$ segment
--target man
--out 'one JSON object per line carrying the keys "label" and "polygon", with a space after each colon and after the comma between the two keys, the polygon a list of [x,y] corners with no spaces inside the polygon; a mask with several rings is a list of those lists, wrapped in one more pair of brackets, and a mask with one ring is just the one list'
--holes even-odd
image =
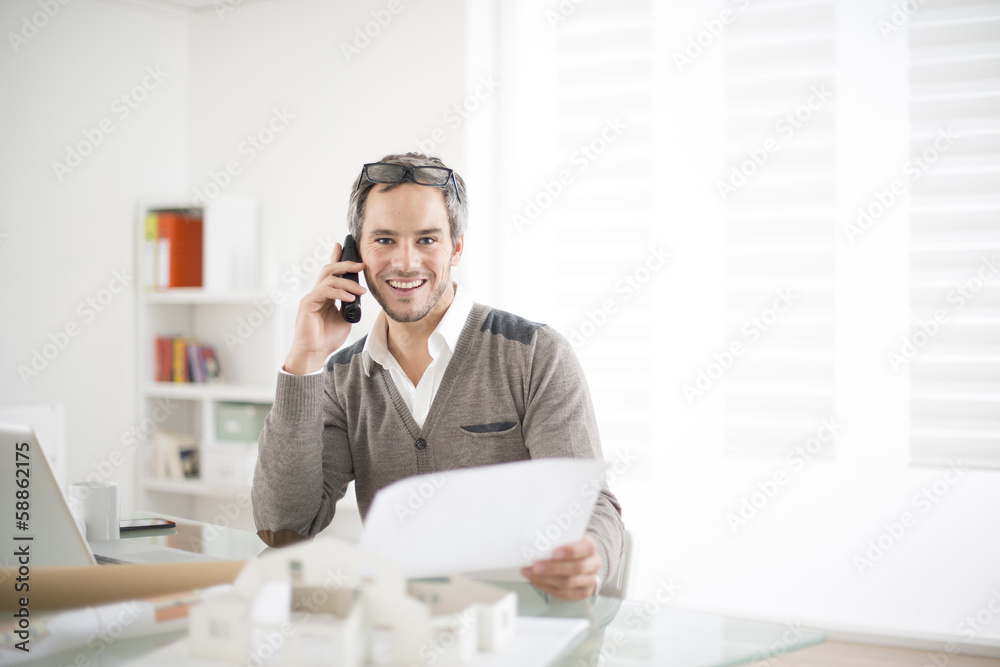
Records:
{"label": "man", "polygon": [[[597,426],[583,373],[567,341],[549,327],[475,303],[451,278],[450,269],[461,261],[468,212],[464,180],[437,159],[410,152],[364,166],[349,204],[348,226],[358,245],[361,262],[341,261],[342,250],[338,244],[312,290],[300,301],[292,347],[279,374],[276,399],[261,436],[253,490],[254,516],[260,538],[273,547],[314,536],[332,521],[336,504],[353,478],[362,517],[377,490],[399,479],[423,473],[543,457],[602,458]],[[564,599],[581,599],[592,595],[619,567],[624,534],[618,501],[605,487],[600,493],[585,536],[580,541],[558,548],[551,559],[532,563],[521,571],[538,589]],[[369,291],[343,275],[363,271],[372,295],[382,308],[370,335],[331,356],[347,340],[350,329],[335,302],[350,303]]]}

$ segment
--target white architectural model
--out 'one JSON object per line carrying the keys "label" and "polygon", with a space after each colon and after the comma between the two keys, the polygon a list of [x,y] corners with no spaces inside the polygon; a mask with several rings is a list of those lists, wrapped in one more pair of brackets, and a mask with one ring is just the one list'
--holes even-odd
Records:
{"label": "white architectural model", "polygon": [[510,643],[515,632],[516,594],[482,582],[456,577],[407,583],[399,566],[371,555],[351,544],[331,538],[320,538],[302,545],[276,550],[248,563],[231,587],[191,608],[189,617],[190,657],[241,664],[354,667],[367,664],[433,665],[458,665],[472,658],[477,651],[498,652]]}

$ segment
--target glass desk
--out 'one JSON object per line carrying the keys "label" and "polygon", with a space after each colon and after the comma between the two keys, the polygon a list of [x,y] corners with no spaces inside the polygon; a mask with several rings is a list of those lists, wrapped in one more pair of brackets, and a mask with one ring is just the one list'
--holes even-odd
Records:
{"label": "glass desk", "polygon": [[176,528],[137,531],[133,534],[122,533],[120,538],[165,546],[194,553],[198,553],[225,560],[246,560],[256,557],[268,548],[254,532],[199,522],[163,514],[143,512],[138,512],[128,518],[142,519],[163,518],[173,521],[177,524]]}
{"label": "glass desk", "polygon": [[590,629],[564,656],[553,664],[559,667],[602,667],[650,665],[667,665],[671,667],[724,666],[751,663],[769,664],[774,656],[820,643],[826,638],[821,633],[792,625],[781,625],[686,611],[665,605],[654,597],[644,600],[622,600],[604,597],[578,602],[551,599],[527,583],[493,582],[518,594],[518,612],[520,616],[565,617],[582,618],[590,620]]}
{"label": "glass desk", "polygon": [[[588,620],[591,626],[552,664],[558,667],[604,667],[650,665],[684,667],[754,663],[769,664],[774,656],[823,642],[824,635],[792,625],[780,625],[684,611],[670,607],[656,599],[624,601],[612,598],[599,597],[577,602],[550,599],[526,583],[496,582],[498,586],[514,591],[518,596],[518,612],[520,616],[580,618]],[[170,518],[177,523],[176,529],[144,531],[137,537],[125,537],[225,559],[243,560],[253,558],[269,549],[254,533],[161,515],[139,513],[133,518]],[[187,631],[180,630],[143,638],[125,639],[99,648],[99,652],[85,648],[43,658],[45,664],[84,664],[120,665],[140,663],[143,656],[184,637]],[[491,660],[477,661],[474,665],[490,664]]]}

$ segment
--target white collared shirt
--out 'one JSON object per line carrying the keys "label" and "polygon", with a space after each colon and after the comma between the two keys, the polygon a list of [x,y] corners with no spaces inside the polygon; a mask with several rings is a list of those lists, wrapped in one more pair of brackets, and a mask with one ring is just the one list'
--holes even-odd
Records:
{"label": "white collared shirt", "polygon": [[432,360],[415,387],[388,349],[387,340],[388,323],[384,311],[380,313],[367,339],[361,354],[365,373],[370,376],[373,361],[387,369],[403,400],[418,426],[422,427],[473,306],[473,302],[456,282],[454,300],[428,339],[428,351]]}
{"label": "white collared shirt", "polygon": [[[362,351],[363,368],[367,376],[371,376],[371,365],[373,361],[387,369],[403,400],[418,426],[422,427],[457,344],[474,303],[455,282],[455,295],[452,303],[428,339],[428,351],[432,360],[415,387],[388,349],[387,340],[388,327],[385,312],[380,312],[366,341]],[[325,366],[307,375],[317,375],[325,371]],[[289,374],[281,367],[280,373]]]}

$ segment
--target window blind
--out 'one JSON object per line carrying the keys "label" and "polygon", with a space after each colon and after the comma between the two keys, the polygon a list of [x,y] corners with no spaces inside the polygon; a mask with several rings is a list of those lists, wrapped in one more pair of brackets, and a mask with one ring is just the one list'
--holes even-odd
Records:
{"label": "window blind", "polygon": [[[586,282],[597,289],[581,291],[579,282],[555,279],[567,288],[554,305],[564,333],[569,336],[586,370],[600,423],[606,459],[627,455],[628,465],[620,468],[627,475],[640,475],[648,470],[650,409],[651,381],[648,359],[652,329],[648,315],[656,296],[647,286],[661,262],[650,242],[650,153],[652,29],[649,1],[634,1],[584,6],[555,31],[556,84],[555,131],[559,155],[575,155],[568,168],[575,171],[578,185],[561,203],[552,247],[564,247],[553,266],[558,276],[586,276]],[[624,256],[607,252],[609,233],[616,239],[628,239]]]}
{"label": "window blind", "polygon": [[1000,1],[943,0],[925,5],[912,15],[908,23],[912,168],[911,253],[912,280],[911,297],[913,321],[908,335],[895,348],[889,362],[911,366],[911,453],[914,463],[937,465],[959,460],[966,466],[1000,468],[1000,218]]}
{"label": "window blind", "polygon": [[[748,3],[726,2],[703,9],[709,21],[728,9],[734,19],[679,77],[697,81],[701,92],[725,88],[725,161],[703,179],[725,208],[725,335],[715,359],[702,359],[713,397],[724,399],[725,448],[729,454],[785,454],[814,435],[849,396],[855,430],[884,424],[887,433],[908,437],[912,462],[996,467],[1000,462],[1000,280],[994,258],[1000,254],[1000,8],[996,0],[942,0],[893,17],[892,35],[878,36],[884,25],[857,22],[883,12],[854,13],[834,0],[772,0]],[[530,117],[502,119],[507,153],[503,160],[505,214],[522,215],[532,203],[537,213],[522,229],[511,223],[506,248],[533,257],[530,280],[504,280],[514,309],[551,323],[574,342],[592,387],[607,450],[637,449],[672,436],[651,432],[661,413],[649,398],[666,384],[694,384],[687,368],[656,366],[657,334],[675,313],[661,313],[663,292],[645,265],[678,208],[658,195],[657,168],[672,148],[664,143],[661,105],[685,105],[690,101],[660,96],[691,27],[678,27],[677,16],[695,17],[698,12],[647,1],[579,3],[567,16],[525,1],[516,5],[518,33],[509,35],[503,58],[508,64],[507,95],[522,96],[510,109],[533,108]],[[857,205],[874,206],[881,169],[892,169],[909,131],[910,155],[935,159],[910,185],[892,216],[859,245],[844,242],[845,223],[855,224]],[[910,372],[909,414],[884,409],[892,374],[860,373],[857,358],[896,363],[886,332],[905,328],[914,352],[901,361]],[[910,248],[910,281],[893,265],[893,285],[872,285],[893,301],[880,313],[876,297],[860,308],[841,302],[885,267],[878,256],[863,250],[886,239]],[[878,144],[878,134],[836,124],[852,114],[875,114],[873,120],[899,128],[891,146]],[[864,92],[881,76],[864,77],[869,67],[892,79],[898,107],[867,106]],[[714,286],[694,285],[711,317],[718,302]],[[852,379],[878,377],[879,386],[844,386],[845,354]],[[866,60],[857,59],[856,31],[868,28]],[[716,116],[691,119],[701,133],[715,132]],[[618,118],[622,126],[612,141],[601,141],[601,132]],[[856,433],[852,451],[863,458],[867,435]],[[551,187],[561,169],[573,177],[566,188]],[[909,60],[910,81],[900,83],[893,73]],[[835,85],[855,82],[865,80],[840,99]],[[911,322],[899,298],[909,284]],[[739,357],[723,365],[733,342],[741,346]],[[584,159],[580,150],[591,142],[601,150]],[[859,161],[877,165],[855,179]],[[867,347],[837,349],[842,340]],[[893,221],[909,218],[909,234]],[[947,321],[935,324],[935,314],[943,310]],[[523,34],[527,27],[535,31],[530,44]],[[817,455],[833,455],[828,442]],[[654,367],[670,376],[653,378]],[[525,295],[540,284],[544,293]]]}
{"label": "window blind", "polygon": [[[743,10],[735,7],[727,42],[727,108],[728,162],[714,187],[727,206],[727,341],[738,351],[724,377],[727,452],[784,454],[816,433],[823,420],[833,417],[836,250],[836,171],[835,10],[833,1],[802,0],[748,4]],[[715,365],[723,366],[728,360],[724,350]]]}
{"label": "window blind", "polygon": [[[550,324],[570,340],[585,371],[599,422],[605,459],[626,461],[617,467],[621,475],[647,475],[651,420],[650,313],[657,296],[652,286],[665,262],[650,238],[650,150],[652,51],[651,3],[647,0],[545,6],[530,2],[505,4],[503,11],[515,14],[503,44],[508,99],[523,95],[523,101],[504,116],[502,157],[505,254],[514,254],[532,269],[523,277],[507,274],[500,299],[516,312]],[[530,109],[531,113],[520,117],[517,110]]]}

